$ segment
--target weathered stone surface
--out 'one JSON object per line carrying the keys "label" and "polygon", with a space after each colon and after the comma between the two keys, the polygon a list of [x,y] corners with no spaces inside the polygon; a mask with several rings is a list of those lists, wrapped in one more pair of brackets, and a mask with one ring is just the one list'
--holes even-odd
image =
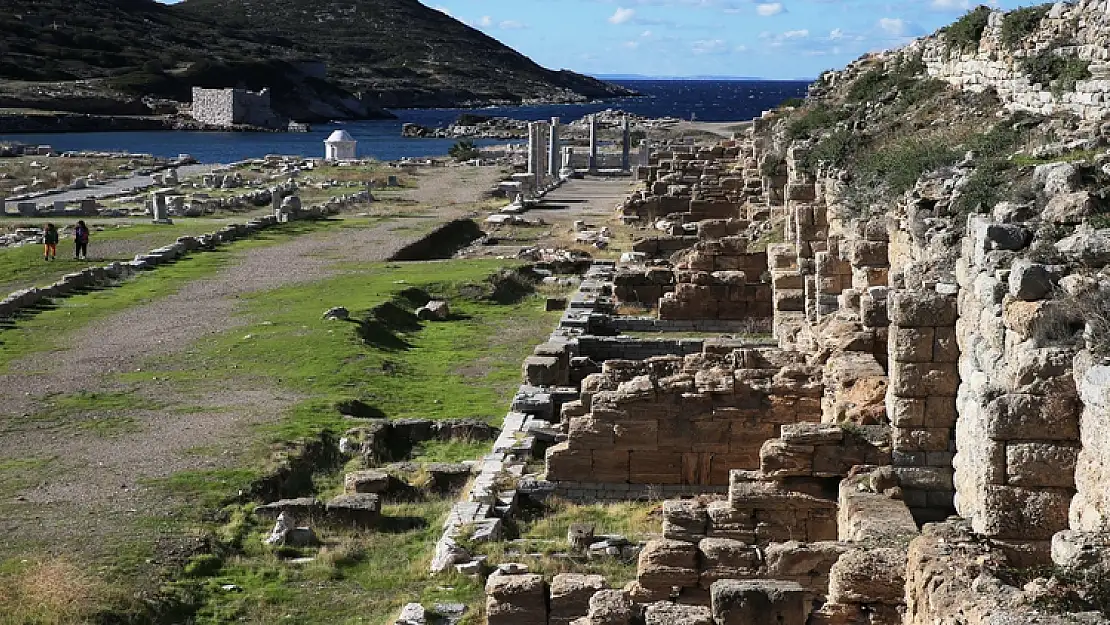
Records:
{"label": "weathered stone surface", "polygon": [[711,589],[714,622],[718,625],[765,625],[772,623],[779,625],[805,625],[809,611],[808,593],[797,583],[772,580],[722,580],[714,583]]}
{"label": "weathered stone surface", "polygon": [[376,524],[380,518],[381,501],[379,495],[375,494],[358,493],[340,495],[330,500],[326,506],[326,514],[329,521],[359,527],[370,527]]}
{"label": "weathered stone surface", "polygon": [[691,543],[664,539],[649,541],[640,553],[638,561],[638,581],[642,586],[654,589],[675,587],[696,586],[698,581],[697,546]]}
{"label": "weathered stone surface", "polygon": [[757,549],[747,543],[731,539],[715,538],[707,538],[699,541],[698,548],[701,555],[700,560],[702,570],[700,578],[701,586],[708,590],[711,584],[720,579],[755,577],[760,567],[760,557]]}
{"label": "weathered stone surface", "polygon": [[306,498],[286,499],[263,505],[257,506],[253,511],[259,517],[275,519],[283,512],[287,512],[298,522],[321,516],[324,512],[324,506],[317,498],[307,497]]}
{"label": "weathered stone surface", "polygon": [[1020,259],[1011,264],[1008,282],[1010,296],[1020,300],[1031,301],[1041,299],[1050,293],[1053,287],[1051,277],[1044,265],[1024,259]]}
{"label": "weathered stone surface", "polygon": [[780,437],[784,443],[800,445],[820,445],[835,444],[843,440],[844,434],[843,429],[836,424],[814,423],[800,423],[796,424],[783,424]]}
{"label": "weathered stone surface", "polygon": [[646,606],[644,613],[645,625],[714,625],[711,609],[707,607],[677,604],[668,602],[658,602]]}
{"label": "weathered stone surface", "polygon": [[887,604],[898,604],[903,602],[905,582],[906,554],[904,549],[892,548],[853,549],[839,558],[830,570],[829,600],[836,603]]}
{"label": "weathered stone surface", "polygon": [[390,478],[389,474],[383,471],[375,470],[363,470],[347,473],[344,478],[344,489],[347,494],[364,493],[380,493],[388,490],[390,483]]}
{"label": "weathered stone surface", "polygon": [[898,326],[909,327],[953,326],[957,317],[956,299],[931,291],[894,291],[889,294],[888,305],[888,313],[892,324]]}
{"label": "weathered stone surface", "polygon": [[828,542],[802,543],[795,540],[783,543],[773,543],[764,550],[764,562],[766,577],[773,579],[793,579],[807,577],[823,578],[828,576],[832,566],[849,547],[839,542]]}
{"label": "weathered stone surface", "polygon": [[423,320],[444,321],[450,319],[450,309],[447,302],[440,300],[432,300],[417,310],[417,317]]}
{"label": "weathered stone surface", "polygon": [[550,612],[548,622],[553,625],[566,623],[588,615],[591,597],[597,592],[609,588],[606,581],[601,575],[559,574],[552,579],[550,587]]}
{"label": "weathered stone surface", "polygon": [[707,535],[708,516],[705,507],[695,501],[687,500],[668,500],[663,503],[663,522],[662,526],[664,538],[689,542],[698,542]]}
{"label": "weathered stone surface", "polygon": [[1002,539],[1029,540],[1049,540],[1055,532],[1066,529],[1068,525],[1068,506],[1072,496],[1071,491],[1063,489],[1034,489],[989,485],[984,487],[980,506],[972,522],[973,529],[978,533]]}
{"label": "weathered stone surface", "polygon": [[1016,443],[1006,445],[1006,472],[1009,484],[1017,486],[1070,488],[1074,486],[1074,480],[1076,461],[1079,450],[1079,446],[1040,442]]}
{"label": "weathered stone surface", "polygon": [[769,477],[807,476],[813,473],[813,463],[814,445],[790,444],[780,439],[773,439],[765,442],[760,451],[760,466],[763,474]]}
{"label": "weathered stone surface", "polygon": [[589,601],[589,625],[628,625],[632,620],[632,605],[628,593],[622,590],[603,590],[594,594]]}
{"label": "weathered stone surface", "polygon": [[496,574],[490,576],[486,584],[486,607],[487,621],[489,625],[518,625],[522,623],[546,623],[548,618],[546,588],[542,575],[524,574],[516,575]]}

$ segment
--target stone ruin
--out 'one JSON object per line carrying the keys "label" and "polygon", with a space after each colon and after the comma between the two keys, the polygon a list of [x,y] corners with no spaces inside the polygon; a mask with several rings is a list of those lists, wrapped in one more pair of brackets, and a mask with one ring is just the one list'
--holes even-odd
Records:
{"label": "stone ruin", "polygon": [[[843,202],[844,182],[804,171],[805,144],[771,146],[776,118],[757,119],[748,135],[711,147],[659,146],[641,176],[643,186],[622,207],[624,220],[660,232],[642,240],[627,263],[595,261],[568,306],[558,330],[525,361],[513,428],[528,433],[527,454],[547,435],[544,474],[521,479],[513,497],[553,495],[580,502],[662,499],[662,535],[639,547],[636,579],[618,589],[597,576],[564,574],[548,579],[517,565],[501,565],[486,584],[489,623],[606,623],[804,624],[1064,623],[1077,616],[1046,613],[1039,603],[1060,581],[1017,581],[1014,570],[1032,574],[1047,567],[1098,580],[1110,565],[1106,426],[1110,415],[1110,365],[1107,361],[1110,229],[1093,227],[1079,208],[1090,204],[1080,164],[1040,164],[1033,177],[1051,203],[1043,216],[1002,204],[994,212],[953,220],[938,209],[952,202],[953,185],[925,181],[883,215],[861,216]],[[635,317],[615,313],[622,303],[653,309],[655,315]],[[491,500],[487,524],[513,511]],[[1086,612],[1081,623],[1110,623],[1097,612]],[[717,336],[669,338],[667,332],[701,332]],[[647,330],[660,338],[621,335]],[[929,218],[925,232],[912,224]],[[1064,224],[1071,235],[1053,235]]]}

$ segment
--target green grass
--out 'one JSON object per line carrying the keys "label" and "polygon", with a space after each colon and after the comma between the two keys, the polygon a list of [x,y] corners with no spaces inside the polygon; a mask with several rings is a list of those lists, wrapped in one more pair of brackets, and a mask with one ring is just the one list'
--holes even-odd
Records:
{"label": "green grass", "polygon": [[[57,261],[47,262],[42,259],[43,248],[39,245],[27,245],[11,248],[0,248],[0,298],[13,291],[34,286],[45,286],[57,280],[66,274],[76,272],[88,267],[100,266],[113,261],[130,261],[136,253],[173,243],[178,237],[197,235],[214,231],[230,222],[210,220],[189,221],[167,226],[148,224],[139,224],[116,227],[100,232],[94,232],[90,240],[90,250],[93,260],[81,261],[73,259],[72,239],[65,239],[60,242]],[[105,254],[103,243],[121,241],[135,239],[137,250],[129,254],[119,253]],[[36,220],[37,223],[50,220]]]}
{"label": "green grass", "polygon": [[33,485],[39,480],[39,476],[51,466],[56,459],[44,457],[29,456],[27,457],[0,459],[0,498],[6,499]]}
{"label": "green grass", "polygon": [[1022,154],[1015,154],[1010,160],[1015,165],[1021,167],[1035,166],[1045,164],[1064,162],[1091,161],[1105,150],[1091,149],[1089,150],[1077,150],[1069,151],[1054,157],[1037,158]]}
{"label": "green grass", "polygon": [[[170,589],[199,603],[196,625],[214,625],[228,622],[322,624],[370,623],[383,625],[390,622],[405,603],[418,600],[427,605],[442,601],[460,601],[476,608],[483,596],[480,582],[456,575],[432,576],[427,568],[451,501],[438,500],[413,504],[386,504],[382,516],[393,521],[390,529],[361,532],[319,530],[323,548],[301,550],[294,555],[316,556],[313,562],[295,565],[278,557],[273,549],[260,543],[270,528],[246,515],[233,522],[241,526],[226,529],[226,535],[238,535],[242,551],[237,555],[214,560],[208,555],[203,562],[196,559],[190,568],[208,574],[173,582]],[[223,590],[224,584],[237,586],[235,591]]]}
{"label": "green grass", "polygon": [[455,463],[479,458],[489,452],[491,445],[491,441],[469,441],[454,440],[450,441],[429,441],[421,444],[414,448],[412,455],[412,460],[418,462],[440,462]]}
{"label": "green grass", "polygon": [[14,327],[0,329],[0,371],[4,371],[10,362],[31,353],[50,351],[60,352],[71,348],[74,340],[80,340],[80,329],[92,322],[123,310],[151,302],[175,293],[189,282],[211,276],[235,260],[240,252],[285,241],[294,236],[327,227],[329,222],[297,222],[271,229],[252,238],[243,240],[206,252],[191,254],[176,262],[142,274],[115,287],[59,300],[56,307],[17,321]]}
{"label": "green grass", "polygon": [[942,29],[946,42],[950,46],[960,52],[974,50],[978,48],[990,17],[991,9],[986,6],[980,6],[971,10],[954,23]]}

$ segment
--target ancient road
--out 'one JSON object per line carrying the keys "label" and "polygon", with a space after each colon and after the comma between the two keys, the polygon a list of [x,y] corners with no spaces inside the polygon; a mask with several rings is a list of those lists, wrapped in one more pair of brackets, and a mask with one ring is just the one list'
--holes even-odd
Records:
{"label": "ancient road", "polygon": [[[73,202],[92,197],[96,199],[128,193],[134,190],[149,187],[154,185],[153,175],[135,175],[123,179],[113,180],[101,185],[44,196],[30,200],[39,204],[47,204],[57,201]],[[222,166],[218,164],[198,164],[178,167],[177,171],[180,178],[204,174]],[[6,200],[8,210],[15,211],[18,201]]]}

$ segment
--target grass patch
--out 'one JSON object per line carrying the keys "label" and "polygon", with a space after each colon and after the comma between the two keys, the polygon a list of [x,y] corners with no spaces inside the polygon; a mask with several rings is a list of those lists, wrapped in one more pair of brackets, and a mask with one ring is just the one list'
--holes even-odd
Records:
{"label": "grass patch", "polygon": [[55,305],[28,318],[19,319],[14,327],[6,328],[0,327],[0,371],[4,370],[11,361],[32,353],[46,351],[62,351],[71,347],[79,330],[90,323],[131,307],[142,305],[176,293],[188,282],[211,276],[235,260],[240,252],[286,241],[295,236],[328,227],[329,221],[314,222],[297,222],[272,228],[249,239],[238,241],[212,251],[191,254],[176,262],[142,274],[115,287],[87,293],[81,296],[61,299]]}
{"label": "grass patch", "polygon": [[[341,623],[388,624],[406,602],[461,601],[476,610],[484,595],[479,581],[455,575],[432,576],[427,569],[451,501],[438,500],[416,503],[383,505],[383,517],[392,520],[393,531],[321,531],[322,548],[298,550],[295,555],[314,557],[313,561],[297,565],[279,557],[275,551],[260,542],[269,527],[247,516],[238,518],[228,533],[240,535],[241,553],[220,559],[194,559],[187,568],[197,572],[197,577],[172,582],[169,589],[199,605],[194,622],[198,625],[212,625],[230,622],[272,623],[285,622],[309,625]],[[223,589],[232,584],[235,590]]]}
{"label": "grass patch", "polygon": [[23,490],[37,483],[40,479],[40,475],[47,470],[54,462],[56,458],[34,457],[0,459],[0,497],[7,498],[14,496]]}
{"label": "grass patch", "polygon": [[491,441],[472,441],[453,440],[449,441],[430,441],[420,444],[412,450],[412,461],[419,462],[442,462],[455,463],[479,458],[489,452],[491,445]]}
{"label": "grass patch", "polygon": [[1045,87],[1049,87],[1054,95],[1058,97],[1064,93],[1074,91],[1078,81],[1088,79],[1092,76],[1089,67],[1091,62],[1071,56],[1062,56],[1054,53],[1055,45],[1033,56],[1022,59],[1021,64],[1022,71],[1028,75],[1033,83],[1038,83]]}
{"label": "grass patch", "polygon": [[113,593],[88,568],[62,558],[52,558],[44,561],[7,560],[0,567],[0,624],[9,625],[33,624],[48,625],[86,622],[87,617],[105,604],[106,597]]}

